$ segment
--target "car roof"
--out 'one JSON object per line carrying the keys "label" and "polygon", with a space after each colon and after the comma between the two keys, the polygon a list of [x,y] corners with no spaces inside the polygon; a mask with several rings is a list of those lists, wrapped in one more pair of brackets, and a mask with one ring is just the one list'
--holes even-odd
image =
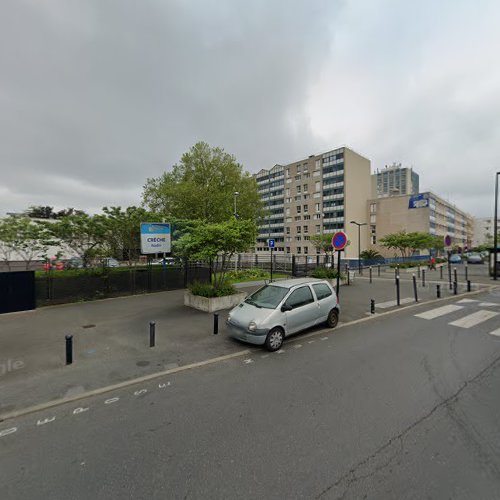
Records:
{"label": "car roof", "polygon": [[291,279],[282,280],[270,283],[271,285],[290,289],[291,288],[298,285],[320,283],[326,281],[322,279],[312,278],[295,278]]}

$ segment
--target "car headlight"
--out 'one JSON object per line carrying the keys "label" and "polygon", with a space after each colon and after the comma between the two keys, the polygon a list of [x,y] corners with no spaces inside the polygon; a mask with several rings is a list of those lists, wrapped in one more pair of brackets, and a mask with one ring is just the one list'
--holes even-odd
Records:
{"label": "car headlight", "polygon": [[248,330],[252,332],[256,331],[257,327],[257,324],[253,321],[251,321],[248,325]]}

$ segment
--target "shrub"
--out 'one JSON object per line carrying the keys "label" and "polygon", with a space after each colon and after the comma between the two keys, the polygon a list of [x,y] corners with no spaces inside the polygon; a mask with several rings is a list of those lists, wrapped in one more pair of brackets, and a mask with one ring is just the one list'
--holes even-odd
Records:
{"label": "shrub", "polygon": [[261,269],[256,268],[254,269],[244,269],[237,271],[230,271],[226,273],[226,278],[230,281],[258,279],[264,279],[269,277],[269,272]]}
{"label": "shrub", "polygon": [[203,283],[195,282],[188,288],[194,296],[195,295],[209,298],[214,297],[219,297],[231,295],[238,293],[234,286],[226,283],[221,284],[219,287],[215,288],[212,284],[208,283]]}
{"label": "shrub", "polygon": [[[312,277],[320,279],[336,279],[337,277],[337,270],[332,268],[329,268],[317,267],[310,273]],[[340,277],[341,279],[345,279],[345,275],[342,273],[340,273]]]}

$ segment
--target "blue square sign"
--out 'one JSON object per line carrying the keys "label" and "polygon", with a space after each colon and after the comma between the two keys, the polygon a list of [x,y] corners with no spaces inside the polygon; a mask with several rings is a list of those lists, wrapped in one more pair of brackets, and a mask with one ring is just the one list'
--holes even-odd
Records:
{"label": "blue square sign", "polygon": [[268,247],[270,248],[274,248],[275,246],[275,240],[273,239],[269,239],[268,242]]}

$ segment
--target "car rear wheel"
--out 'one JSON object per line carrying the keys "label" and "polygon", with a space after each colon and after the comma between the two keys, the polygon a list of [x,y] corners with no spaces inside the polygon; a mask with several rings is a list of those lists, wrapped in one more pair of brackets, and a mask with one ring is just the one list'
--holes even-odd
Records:
{"label": "car rear wheel", "polygon": [[268,334],[266,338],[265,345],[266,349],[272,352],[279,350],[282,346],[284,339],[284,331],[280,328],[276,327],[271,329]]}
{"label": "car rear wheel", "polygon": [[328,315],[327,324],[329,328],[334,328],[337,326],[338,322],[338,310],[336,309],[332,309]]}

